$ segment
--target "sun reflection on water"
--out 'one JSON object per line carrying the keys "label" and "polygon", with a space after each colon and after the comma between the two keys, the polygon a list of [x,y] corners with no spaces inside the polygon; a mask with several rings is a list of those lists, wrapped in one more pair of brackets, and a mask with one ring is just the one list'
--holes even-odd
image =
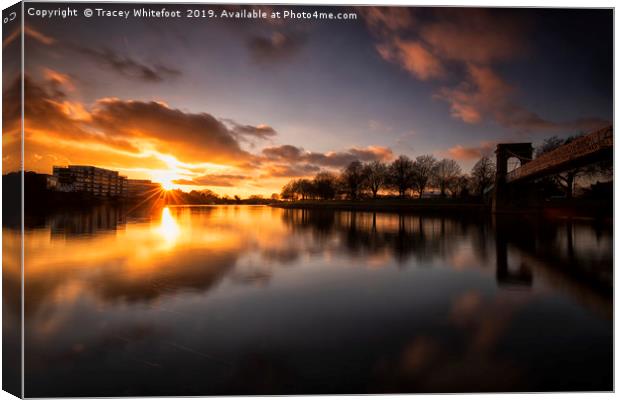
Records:
{"label": "sun reflection on water", "polygon": [[178,224],[171,214],[169,207],[165,207],[162,211],[161,222],[157,230],[164,240],[166,245],[173,245],[180,233],[180,229]]}

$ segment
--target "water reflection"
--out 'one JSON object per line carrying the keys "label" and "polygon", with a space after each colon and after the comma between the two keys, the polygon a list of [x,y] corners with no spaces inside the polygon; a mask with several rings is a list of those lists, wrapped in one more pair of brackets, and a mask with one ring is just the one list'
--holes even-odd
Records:
{"label": "water reflection", "polygon": [[[535,218],[506,219],[295,210],[249,206],[169,207],[151,213],[100,208],[78,213],[61,213],[37,219],[26,231],[26,396],[90,395],[167,395],[401,392],[611,389],[612,347],[612,228],[589,221],[541,221]],[[18,245],[5,230],[5,245]]]}

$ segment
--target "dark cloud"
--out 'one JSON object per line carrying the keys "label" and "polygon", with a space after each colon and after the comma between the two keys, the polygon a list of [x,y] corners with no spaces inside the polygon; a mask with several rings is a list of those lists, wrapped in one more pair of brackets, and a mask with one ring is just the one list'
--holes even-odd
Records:
{"label": "dark cloud", "polygon": [[202,176],[191,179],[181,179],[173,181],[173,183],[181,185],[213,186],[220,187],[232,187],[237,186],[240,180],[248,179],[248,177],[241,175],[219,174],[208,174]]}
{"label": "dark cloud", "polygon": [[188,162],[205,162],[226,163],[236,165],[251,158],[250,154],[240,148],[239,143],[227,127],[215,117],[207,113],[187,113],[158,102],[149,102],[114,99],[100,99],[96,104],[92,113],[93,124],[107,132],[115,132],[126,137],[141,138],[150,141],[159,152],[173,154],[179,159]]}
{"label": "dark cloud", "polygon": [[306,42],[306,36],[300,33],[274,31],[270,36],[256,35],[250,37],[247,42],[248,48],[254,61],[261,63],[268,63],[280,61],[288,59],[298,53]]}
{"label": "dark cloud", "polygon": [[299,158],[302,153],[302,149],[292,145],[284,145],[280,146],[267,148],[263,150],[263,154],[269,158],[272,159],[288,160],[293,161]]}
{"label": "dark cloud", "polygon": [[505,81],[489,67],[481,67],[470,65],[468,69],[468,74],[465,81],[453,88],[445,87],[441,88],[436,97],[449,103],[452,116],[467,123],[474,124],[487,120],[492,120],[504,127],[512,129],[520,133],[566,131],[593,130],[609,124],[609,121],[597,118],[588,117],[565,121],[551,121],[528,109],[515,102],[513,94],[516,90]]}
{"label": "dark cloud", "polygon": [[262,176],[265,177],[284,177],[288,178],[295,177],[305,177],[313,175],[320,171],[321,168],[318,166],[310,164],[275,164],[267,166],[266,170],[267,173]]}
{"label": "dark cloud", "polygon": [[243,125],[236,122],[230,119],[223,119],[222,121],[228,124],[232,133],[236,135],[241,140],[245,139],[246,137],[262,139],[267,139],[276,136],[277,134],[276,130],[272,127],[268,125],[264,124],[254,125]]}
{"label": "dark cloud", "polygon": [[393,158],[393,153],[391,149],[379,146],[369,146],[365,148],[352,148],[343,152],[329,152],[325,153],[313,152],[307,152],[300,148],[290,145],[279,146],[267,148],[263,150],[263,155],[269,160],[293,162],[303,162],[320,166],[338,168],[345,166],[351,162],[356,160],[363,161],[388,161]]}
{"label": "dark cloud", "polygon": [[126,77],[145,81],[155,83],[180,76],[181,72],[178,69],[158,63],[150,65],[134,59],[126,55],[122,55],[111,49],[107,48],[92,48],[74,45],[70,47],[75,51],[89,58],[99,65],[104,66]]}
{"label": "dark cloud", "polygon": [[[131,152],[138,152],[137,148],[123,138],[113,134],[102,135],[85,128],[88,121],[88,114],[77,105],[65,100],[66,96],[56,81],[48,81],[44,84],[40,84],[34,81],[29,77],[25,77],[24,82],[25,96],[28,100],[24,106],[24,111],[26,122],[25,126],[28,132],[36,131],[43,132],[51,138],[58,138],[80,142],[89,142],[106,145],[111,148]],[[17,80],[8,88],[9,92],[19,92],[21,82]]]}

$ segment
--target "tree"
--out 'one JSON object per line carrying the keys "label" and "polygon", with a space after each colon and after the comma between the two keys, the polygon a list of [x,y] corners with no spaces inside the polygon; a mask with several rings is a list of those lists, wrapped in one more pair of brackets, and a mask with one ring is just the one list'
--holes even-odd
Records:
{"label": "tree", "polygon": [[491,159],[487,156],[483,156],[473,167],[471,173],[472,183],[474,191],[481,196],[484,194],[485,190],[489,188],[493,184],[495,177],[495,165]]}
{"label": "tree", "polygon": [[312,197],[314,192],[313,184],[310,180],[306,179],[299,179],[295,181],[293,186],[295,192],[300,196],[302,200],[306,200]]}
{"label": "tree", "polygon": [[464,197],[468,197],[468,187],[470,183],[469,177],[465,175],[458,175],[455,179],[451,180],[447,186],[451,193],[452,197],[458,197],[456,196]]}
{"label": "tree", "polygon": [[373,198],[377,198],[377,194],[380,189],[385,185],[388,179],[388,169],[387,165],[379,161],[374,161],[364,166],[364,174],[366,178],[366,185],[372,193]]}
{"label": "tree", "polygon": [[431,155],[421,155],[423,156],[418,156],[413,164],[413,185],[417,190],[419,194],[419,198],[422,198],[423,193],[429,182],[433,174],[434,169],[437,162],[435,158]]}
{"label": "tree", "polygon": [[364,170],[363,166],[361,162],[356,160],[351,162],[348,166],[343,169],[341,173],[341,180],[345,191],[350,199],[354,200],[358,199],[364,183],[365,181]]}
{"label": "tree", "polygon": [[446,190],[450,190],[453,196],[456,192],[452,190],[458,182],[458,178],[461,174],[461,168],[456,161],[449,159],[442,159],[441,161],[437,162],[433,171],[433,182],[440,190],[441,196],[445,198]]}
{"label": "tree", "polygon": [[283,187],[281,192],[280,197],[285,200],[296,200],[297,196],[297,194],[295,191],[295,181],[291,180]]}
{"label": "tree", "polygon": [[314,178],[313,183],[314,189],[316,194],[320,199],[327,200],[333,199],[336,196],[338,179],[334,174],[327,172],[318,172]]}
{"label": "tree", "polygon": [[[553,175],[550,178],[552,182],[561,188],[567,198],[572,198],[574,193],[575,184],[579,177],[592,177],[600,173],[605,175],[607,166],[600,164],[591,164],[586,166],[570,169],[561,173]],[[535,156],[538,157],[544,154],[552,151],[563,145],[570,143],[584,134],[580,134],[563,139],[553,136],[545,139],[541,145],[536,149]]]}
{"label": "tree", "polygon": [[413,174],[414,172],[413,161],[406,156],[401,155],[388,166],[388,173],[390,185],[398,191],[400,197],[404,198],[408,189],[412,187],[413,181]]}

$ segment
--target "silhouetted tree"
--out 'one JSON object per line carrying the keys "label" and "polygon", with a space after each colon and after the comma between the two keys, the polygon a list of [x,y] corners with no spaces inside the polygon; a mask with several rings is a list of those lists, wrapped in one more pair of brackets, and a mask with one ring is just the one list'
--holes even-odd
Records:
{"label": "silhouetted tree", "polygon": [[295,181],[294,185],[294,189],[296,193],[300,196],[302,200],[306,200],[312,197],[314,193],[313,183],[307,179],[300,179]]}
{"label": "silhouetted tree", "polygon": [[401,155],[388,166],[388,173],[390,185],[398,191],[400,197],[404,198],[408,189],[412,187],[413,183],[414,167],[413,161],[406,156]]}
{"label": "silhouetted tree", "polygon": [[413,185],[419,193],[419,198],[422,198],[424,191],[432,177],[434,168],[437,162],[435,158],[431,155],[422,155],[418,156],[413,164]]}
{"label": "silhouetted tree", "polygon": [[338,178],[334,174],[327,172],[318,172],[314,178],[313,183],[314,189],[317,196],[321,199],[325,200],[329,200],[335,198],[337,191],[338,182]]}
{"label": "silhouetted tree", "polygon": [[372,193],[373,198],[377,198],[378,191],[385,185],[388,179],[388,169],[387,165],[379,161],[374,161],[364,166],[364,174],[366,178],[366,185]]}
{"label": "silhouetted tree", "polygon": [[441,196],[445,198],[446,190],[450,190],[453,195],[456,193],[451,189],[455,187],[461,174],[461,168],[456,161],[449,159],[443,159],[436,163],[433,172],[433,182],[440,190]]}
{"label": "silhouetted tree", "polygon": [[[567,198],[572,198],[574,194],[575,184],[578,179],[584,177],[593,177],[598,174],[606,175],[610,169],[611,163],[606,164],[600,163],[598,164],[592,164],[581,167],[573,168],[558,174],[552,175],[550,178],[551,181],[561,188]],[[541,145],[536,149],[535,156],[538,157],[544,154],[552,151],[566,144],[570,143],[584,134],[580,134],[563,139],[555,136],[545,139]]]}
{"label": "silhouetted tree", "polygon": [[297,198],[297,194],[295,191],[295,181],[291,180],[283,187],[280,195],[282,199],[287,200],[296,200]]}
{"label": "silhouetted tree", "polygon": [[346,167],[342,170],[341,175],[341,180],[343,188],[347,195],[350,199],[354,200],[358,199],[364,183],[365,181],[364,169],[362,163],[356,160],[352,162]]}
{"label": "silhouetted tree", "polygon": [[483,195],[485,190],[490,187],[494,183],[495,175],[495,171],[496,171],[494,162],[487,156],[483,156],[473,167],[471,173],[472,183],[474,191],[481,196]]}

